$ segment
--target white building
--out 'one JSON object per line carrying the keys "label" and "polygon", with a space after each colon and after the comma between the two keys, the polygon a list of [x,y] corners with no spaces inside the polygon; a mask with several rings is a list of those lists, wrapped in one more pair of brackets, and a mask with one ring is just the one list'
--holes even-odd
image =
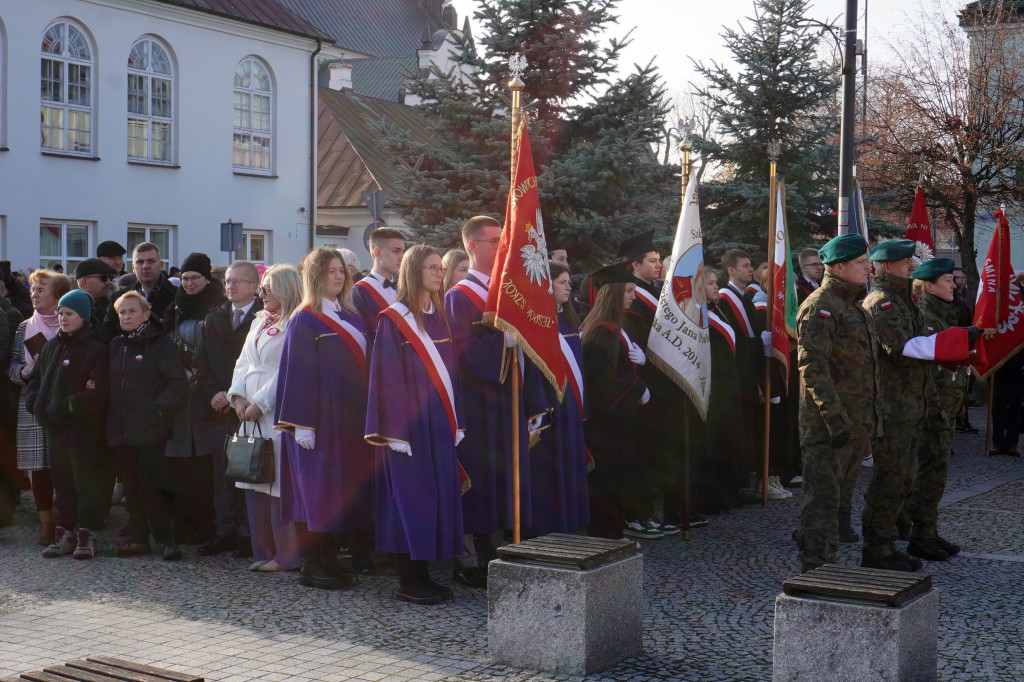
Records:
{"label": "white building", "polygon": [[167,265],[177,265],[190,251],[205,251],[215,263],[227,263],[232,255],[221,250],[220,224],[229,220],[245,224],[244,248],[233,256],[257,262],[297,262],[315,241],[310,229],[316,208],[316,60],[338,56],[327,34],[273,0],[0,0],[0,258],[10,260],[15,269],[61,264],[68,273],[102,241],[115,240],[128,247],[146,239],[160,245]]}

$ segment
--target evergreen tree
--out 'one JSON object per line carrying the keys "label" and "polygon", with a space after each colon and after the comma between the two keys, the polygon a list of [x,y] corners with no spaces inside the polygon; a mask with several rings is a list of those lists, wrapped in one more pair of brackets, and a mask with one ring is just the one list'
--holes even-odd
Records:
{"label": "evergreen tree", "polygon": [[395,161],[393,172],[401,196],[396,203],[417,238],[442,247],[459,244],[458,230],[466,218],[481,213],[501,216],[505,210],[510,172],[509,57],[518,53],[527,57],[523,105],[530,118],[529,127],[546,230],[565,243],[579,269],[608,261],[618,241],[653,226],[661,229],[661,242],[670,242],[679,209],[679,168],[660,164],[653,147],[663,138],[668,107],[658,71],[650,64],[621,77],[614,76],[624,41],[600,38],[617,20],[614,11],[618,0],[481,0],[477,14],[484,33],[475,43],[462,35],[455,58],[458,68],[446,73],[434,68],[409,85],[422,102],[418,107],[434,137],[430,143],[419,143],[398,128],[381,123],[382,143]]}
{"label": "evergreen tree", "polygon": [[840,86],[839,65],[818,58],[824,30],[807,19],[808,0],[756,0],[752,24],[735,29],[726,28],[723,36],[737,66],[733,71],[725,64],[694,63],[707,84],[697,90],[712,111],[717,130],[716,140],[697,139],[693,146],[720,170],[703,185],[702,219],[706,243],[752,243],[767,246],[769,195],[768,143],[776,139],[782,144],[777,173],[786,186],[787,222],[793,244],[803,244],[832,236],[836,228],[835,210],[838,180],[838,141],[839,119],[836,98]]}

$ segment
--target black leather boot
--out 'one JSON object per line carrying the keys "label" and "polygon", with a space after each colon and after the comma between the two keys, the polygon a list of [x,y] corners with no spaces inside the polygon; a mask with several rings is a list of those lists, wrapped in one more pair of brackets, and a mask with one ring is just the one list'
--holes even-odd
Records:
{"label": "black leather boot", "polygon": [[420,569],[408,554],[394,554],[394,560],[399,578],[399,585],[396,595],[397,599],[416,604],[436,604],[443,601],[442,594],[430,587],[422,583],[419,574]]}
{"label": "black leather boot", "polygon": [[412,561],[417,570],[417,574],[420,582],[441,595],[443,601],[454,600],[453,590],[449,587],[436,583],[431,577],[429,571],[429,565],[427,561]]}

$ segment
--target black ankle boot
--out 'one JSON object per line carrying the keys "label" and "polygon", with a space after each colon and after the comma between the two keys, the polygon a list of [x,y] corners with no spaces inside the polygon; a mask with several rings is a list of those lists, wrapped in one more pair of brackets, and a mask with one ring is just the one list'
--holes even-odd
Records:
{"label": "black ankle boot", "polygon": [[335,573],[324,563],[323,534],[304,531],[299,535],[301,565],[299,582],[304,585],[327,590],[335,590],[346,586],[340,573]]}
{"label": "black ankle boot", "polygon": [[436,582],[431,578],[429,571],[429,565],[427,561],[412,561],[417,570],[417,576],[422,584],[440,594],[443,600],[454,600],[454,595],[452,589]]}
{"label": "black ankle boot", "polygon": [[420,570],[416,562],[412,561],[409,554],[394,554],[394,560],[399,578],[399,587],[395,594],[397,599],[416,604],[433,604],[440,603],[443,599],[442,595],[437,591],[421,582],[419,575]]}

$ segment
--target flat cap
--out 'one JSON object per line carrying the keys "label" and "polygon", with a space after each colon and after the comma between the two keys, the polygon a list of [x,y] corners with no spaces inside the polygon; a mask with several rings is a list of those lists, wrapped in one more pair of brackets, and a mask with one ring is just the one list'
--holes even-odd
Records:
{"label": "flat cap", "polygon": [[89,258],[79,263],[76,268],[74,274],[74,278],[77,279],[91,275],[106,275],[112,278],[118,274],[116,270],[98,258]]}
{"label": "flat cap", "polygon": [[591,274],[592,286],[596,289],[608,284],[619,283],[636,283],[637,280],[629,269],[628,264],[623,262],[606,266]]}
{"label": "flat cap", "polygon": [[836,237],[830,240],[818,250],[819,257],[823,264],[831,264],[848,262],[867,253],[867,244],[862,235],[854,233],[848,233]]}
{"label": "flat cap", "polygon": [[892,239],[880,243],[870,250],[870,259],[873,261],[882,262],[897,261],[909,258],[915,255],[916,247],[916,242],[908,239]]}
{"label": "flat cap", "polygon": [[117,242],[112,240],[110,241],[104,241],[97,246],[96,255],[98,257],[107,257],[114,258],[125,255],[127,252],[125,248]]}
{"label": "flat cap", "polygon": [[653,244],[653,239],[655,231],[653,229],[646,232],[636,235],[625,240],[620,243],[617,256],[632,261],[640,258],[649,252],[656,250]]}
{"label": "flat cap", "polygon": [[933,281],[945,274],[951,274],[956,265],[952,258],[933,258],[924,262],[911,273],[912,278],[919,280]]}

